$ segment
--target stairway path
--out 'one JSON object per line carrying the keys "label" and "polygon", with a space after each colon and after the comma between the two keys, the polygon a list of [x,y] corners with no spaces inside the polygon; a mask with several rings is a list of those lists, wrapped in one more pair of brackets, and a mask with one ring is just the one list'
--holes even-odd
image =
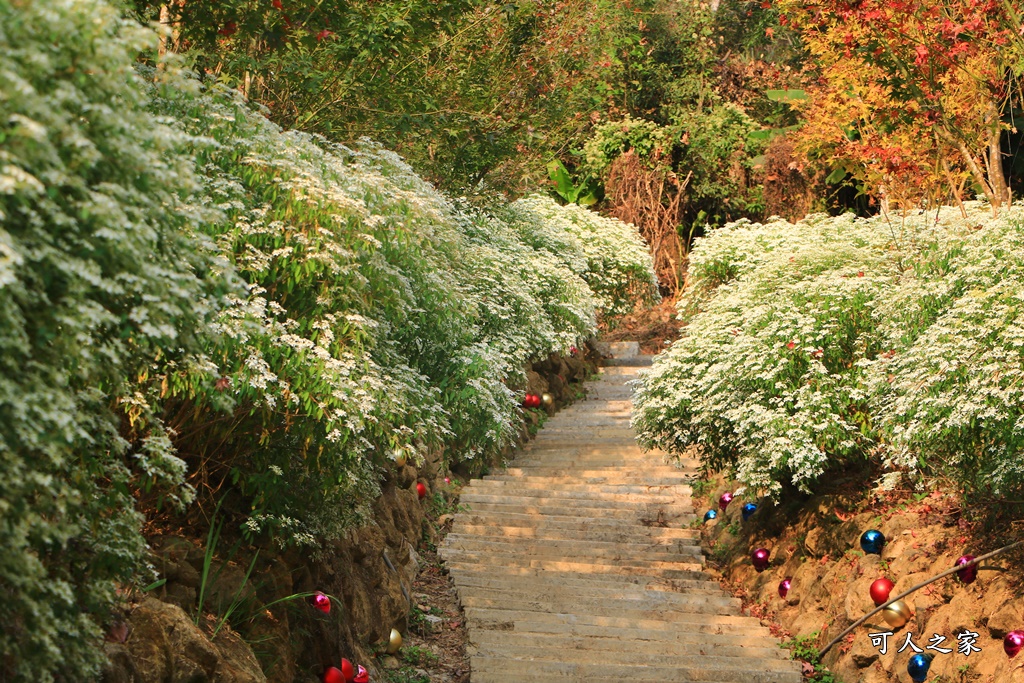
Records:
{"label": "stairway path", "polygon": [[641,451],[630,428],[631,392],[627,382],[636,377],[637,366],[608,367],[589,387],[588,399],[559,412],[504,471],[471,482],[460,495],[465,511],[458,514],[440,552],[453,578],[467,620],[472,683],[567,682],[595,683],[630,682],[800,683],[800,670],[756,619],[742,614],[739,601],[725,593],[704,570],[698,532],[688,527],[694,518],[689,485],[697,463],[667,464],[662,453]]}

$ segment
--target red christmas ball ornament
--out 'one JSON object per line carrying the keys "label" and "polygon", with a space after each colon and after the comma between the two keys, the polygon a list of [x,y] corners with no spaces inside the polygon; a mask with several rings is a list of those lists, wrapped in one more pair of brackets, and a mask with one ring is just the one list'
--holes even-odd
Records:
{"label": "red christmas ball ornament", "polygon": [[341,670],[335,667],[330,667],[325,672],[323,676],[323,683],[348,683],[345,678]]}
{"label": "red christmas ball ornament", "polygon": [[570,354],[573,356],[577,355],[578,351],[577,347],[571,345],[570,350]]}
{"label": "red christmas ball ornament", "polygon": [[758,548],[752,552],[751,556],[752,564],[758,573],[763,572],[769,565],[770,551],[764,548]]}
{"label": "red christmas ball ornament", "polygon": [[894,587],[894,583],[887,578],[879,578],[871,584],[870,591],[870,595],[875,605],[878,606],[883,604],[888,601],[891,592]]}
{"label": "red christmas ball ornament", "polygon": [[531,407],[535,408],[539,408],[542,402],[541,395],[533,394],[531,398]]}
{"label": "red christmas ball ornament", "polygon": [[331,602],[329,597],[320,591],[316,591],[311,598],[311,602],[314,607],[325,614],[329,614],[331,609]]}
{"label": "red christmas ball ornament", "polygon": [[787,577],[780,582],[778,590],[779,597],[785,599],[791,587],[792,579]]}
{"label": "red christmas ball ornament", "polygon": [[343,674],[346,683],[352,683],[356,675],[355,667],[351,661],[344,657],[341,661],[341,671]]}
{"label": "red christmas ball ornament", "polygon": [[[966,584],[972,584],[976,579],[978,570],[977,565],[971,565],[956,572],[959,579]],[[971,562],[976,558],[972,555],[963,555],[954,562],[955,566],[961,566]]]}
{"label": "red christmas ball ornament", "polygon": [[733,495],[730,491],[722,494],[719,500],[719,506],[721,510],[725,510],[729,504],[733,499]]}
{"label": "red christmas ball ornament", "polygon": [[427,494],[427,489],[425,485],[421,482],[417,482],[416,487],[418,498],[422,500]]}
{"label": "red christmas ball ornament", "polygon": [[1008,633],[1004,638],[1003,642],[1004,650],[1010,659],[1014,657],[1024,648],[1024,630],[1016,630]]}
{"label": "red christmas ball ornament", "polygon": [[369,683],[370,679],[368,671],[362,666],[359,664],[357,673],[354,679],[353,678],[353,683]]}
{"label": "red christmas ball ornament", "polygon": [[450,478],[449,477],[445,477],[444,479],[444,483],[446,484],[450,484],[451,482]]}

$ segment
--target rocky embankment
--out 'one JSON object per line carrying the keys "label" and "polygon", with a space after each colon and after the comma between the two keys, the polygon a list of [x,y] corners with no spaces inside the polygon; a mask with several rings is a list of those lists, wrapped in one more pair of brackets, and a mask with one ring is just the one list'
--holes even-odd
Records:
{"label": "rocky embankment", "polygon": [[[723,581],[744,599],[751,612],[769,622],[780,635],[794,637],[804,650],[813,644],[819,648],[875,607],[868,590],[876,578],[887,577],[894,582],[893,596],[945,570],[964,554],[977,556],[1015,540],[1013,521],[1002,520],[989,530],[981,520],[981,511],[965,510],[958,496],[939,492],[928,494],[867,492],[854,481],[842,486],[847,492],[810,498],[797,496],[776,506],[739,494],[715,520],[703,524],[702,540],[708,555],[722,573]],[[911,633],[913,644],[934,657],[926,680],[938,683],[1024,683],[1024,655],[1011,659],[1003,651],[1002,640],[1008,631],[1024,628],[1024,585],[1020,552],[1012,552],[984,563],[974,582],[966,585],[954,575],[923,588],[906,599],[915,615],[901,628],[893,628],[875,616],[828,652],[823,663],[833,676],[823,672],[810,680],[856,683],[909,682],[908,661],[915,651],[904,643]],[[858,538],[867,529],[881,530],[887,541],[880,555],[863,553]],[[707,487],[697,510],[717,509],[720,495],[735,488],[720,479]],[[753,566],[749,554],[759,547],[770,550],[771,565],[759,574]],[[890,631],[885,655],[868,635]],[[747,522],[742,521],[742,505],[752,502],[759,506]],[[779,596],[779,583],[789,577],[792,586],[785,598]],[[961,651],[966,640],[974,644],[968,656]],[[927,649],[931,644],[953,652]]]}
{"label": "rocky embankment", "polygon": [[[105,645],[111,661],[103,676],[104,683],[312,683],[320,680],[324,670],[345,657],[366,667],[375,681],[384,680],[375,663],[393,627],[405,634],[414,598],[410,591],[420,566],[417,549],[422,540],[431,541],[435,530],[430,518],[456,487],[445,485],[444,479],[463,480],[494,463],[469,463],[446,472],[441,453],[434,453],[418,466],[409,463],[387,474],[373,508],[373,520],[317,553],[262,547],[250,574],[249,567],[257,548],[221,540],[203,582],[206,538],[166,528],[149,536],[159,580],[149,591],[130,595],[123,617],[111,624]],[[598,357],[592,348],[571,357],[552,356],[532,366],[525,391],[553,398],[543,409],[550,415],[582,394],[582,381],[596,370]],[[278,600],[318,590],[336,598],[329,614],[313,609],[305,599]],[[520,439],[531,438],[543,416],[540,411],[526,411]],[[197,625],[194,620],[201,594],[204,608]],[[428,495],[420,501],[416,484],[425,484]]]}

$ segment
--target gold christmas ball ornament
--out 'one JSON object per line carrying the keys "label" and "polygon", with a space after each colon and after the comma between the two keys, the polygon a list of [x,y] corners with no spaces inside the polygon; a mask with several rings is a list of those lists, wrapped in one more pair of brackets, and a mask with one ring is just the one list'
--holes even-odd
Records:
{"label": "gold christmas ball ornament", "polygon": [[400,468],[404,467],[407,463],[407,456],[404,450],[400,451],[397,451],[395,456],[394,461],[397,467]]}
{"label": "gold christmas ball ornament", "polygon": [[904,600],[898,600],[884,608],[881,613],[883,618],[888,625],[893,628],[899,628],[906,624],[913,615],[911,607]]}
{"label": "gold christmas ball ornament", "polygon": [[398,630],[393,628],[391,631],[388,645],[386,650],[388,654],[394,654],[398,652],[402,645],[403,639],[401,634]]}
{"label": "gold christmas ball ornament", "polygon": [[541,398],[544,405],[551,405],[553,402],[553,398],[550,394],[546,393],[544,393]]}

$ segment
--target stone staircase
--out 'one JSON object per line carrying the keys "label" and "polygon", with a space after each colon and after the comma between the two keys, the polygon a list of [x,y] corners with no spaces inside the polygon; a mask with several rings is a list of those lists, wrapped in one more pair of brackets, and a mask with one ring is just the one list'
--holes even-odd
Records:
{"label": "stone staircase", "polygon": [[636,377],[637,366],[605,367],[600,379],[590,384],[588,399],[558,413],[505,471],[472,481],[460,497],[466,511],[458,514],[441,550],[467,617],[472,683],[570,682],[631,682],[800,683],[800,668],[754,618],[742,615],[739,601],[726,594],[704,571],[698,532],[687,527],[693,518],[689,484],[695,462],[681,469],[666,463],[661,453],[643,453],[636,444],[629,424],[631,405],[628,381]]}

